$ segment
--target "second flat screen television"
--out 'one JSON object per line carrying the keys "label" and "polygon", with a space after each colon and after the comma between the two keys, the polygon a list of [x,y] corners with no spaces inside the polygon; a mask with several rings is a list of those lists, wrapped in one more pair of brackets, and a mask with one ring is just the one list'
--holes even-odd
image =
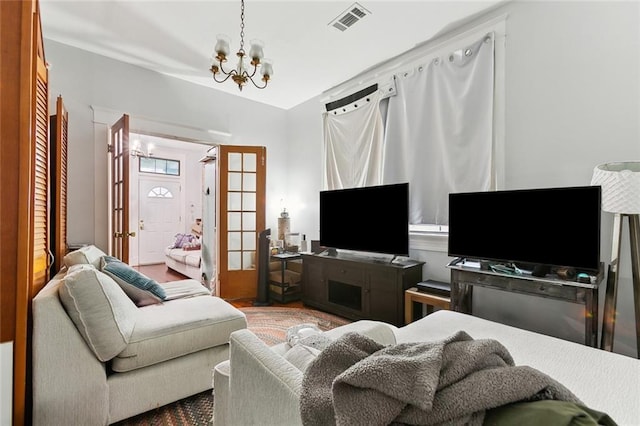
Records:
{"label": "second flat screen television", "polygon": [[405,256],[409,255],[409,183],[396,184],[323,191],[320,192],[320,245],[331,248]]}
{"label": "second flat screen television", "polygon": [[600,255],[601,188],[597,186],[572,187],[461,193],[452,193],[449,197],[449,256],[482,260],[492,260],[551,266],[561,266],[587,270],[599,270]]}

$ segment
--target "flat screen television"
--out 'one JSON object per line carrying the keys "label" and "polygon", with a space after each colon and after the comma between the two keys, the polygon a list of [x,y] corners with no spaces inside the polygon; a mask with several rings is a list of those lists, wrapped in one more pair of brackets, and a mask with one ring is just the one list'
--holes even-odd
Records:
{"label": "flat screen television", "polygon": [[409,252],[409,183],[394,184],[335,190],[321,191],[319,200],[320,212],[320,245],[330,248],[408,256]]}
{"label": "flat screen television", "polygon": [[580,270],[598,271],[600,257],[601,186],[583,186],[524,190],[514,190],[449,194],[449,227],[448,250],[449,256],[480,260],[498,261],[556,267],[570,267]]}

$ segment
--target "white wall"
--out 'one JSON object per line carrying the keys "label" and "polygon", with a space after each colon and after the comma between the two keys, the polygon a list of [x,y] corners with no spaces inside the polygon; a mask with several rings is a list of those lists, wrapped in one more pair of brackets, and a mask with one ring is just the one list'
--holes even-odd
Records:
{"label": "white wall", "polygon": [[[594,165],[611,161],[640,160],[640,3],[634,2],[527,2],[510,3],[492,12],[491,16],[508,13],[507,24],[505,76],[505,189],[589,185]],[[474,311],[477,315],[579,342],[584,342],[583,311],[579,305],[477,288],[474,292]],[[296,178],[290,179],[288,198],[305,200],[305,209],[300,215],[292,214],[292,226],[317,236],[319,220],[317,194],[320,189],[320,158],[323,146],[319,97],[288,111],[290,152],[300,152],[305,164],[304,170],[297,164],[289,168]],[[614,351],[635,356],[635,335],[629,259],[627,254],[622,260],[615,345]],[[448,280],[449,273],[445,266],[449,259],[446,253],[411,249],[412,257],[425,261],[424,278]],[[610,256],[612,217],[603,212],[602,259],[606,264]],[[600,313],[604,297],[604,284],[600,293]],[[628,238],[623,244],[623,250],[629,251]]]}
{"label": "white wall", "polygon": [[288,111],[287,120],[288,159],[287,192],[287,209],[290,213],[291,221],[291,231],[306,235],[308,240],[319,239],[319,192],[322,182],[322,146],[323,142],[321,113],[325,108],[316,97]]}
{"label": "white wall", "polygon": [[[46,60],[50,63],[50,111],[54,111],[53,106],[57,96],[61,94],[69,113],[68,242],[73,243],[95,243],[106,249],[107,212],[106,145],[106,126],[94,125],[92,106],[162,122],[196,128],[230,133],[231,137],[226,143],[238,145],[259,145],[267,147],[267,203],[283,192],[286,182],[286,111],[226,94],[217,90],[189,83],[45,39]],[[277,225],[276,216],[267,211],[267,224]]]}

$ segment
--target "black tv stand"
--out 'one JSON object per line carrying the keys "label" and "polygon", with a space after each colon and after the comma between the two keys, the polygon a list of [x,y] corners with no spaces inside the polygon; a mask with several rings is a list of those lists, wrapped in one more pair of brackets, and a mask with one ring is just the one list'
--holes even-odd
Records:
{"label": "black tv stand", "polygon": [[401,265],[372,258],[339,255],[335,256],[303,254],[303,269],[302,300],[304,304],[354,320],[365,319],[379,320],[399,326],[404,325],[404,292],[422,281],[422,268],[424,262],[409,260]]}

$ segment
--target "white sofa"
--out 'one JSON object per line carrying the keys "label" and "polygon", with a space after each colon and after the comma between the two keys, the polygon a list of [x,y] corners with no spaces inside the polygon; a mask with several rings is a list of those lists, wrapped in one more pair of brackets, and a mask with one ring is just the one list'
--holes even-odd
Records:
{"label": "white sofa", "polygon": [[228,359],[229,337],[232,332],[246,328],[246,316],[224,300],[213,296],[196,280],[183,280],[162,284],[166,299],[158,304],[153,300],[154,296],[116,282],[101,265],[105,253],[90,245],[66,256],[64,268],[33,299],[32,389],[33,401],[33,424],[50,426],[65,425],[103,425],[110,424],[211,388],[211,371],[216,364]]}
{"label": "white sofa", "polygon": [[[500,324],[464,314],[448,311],[439,311],[401,328],[385,325],[394,333],[397,343],[439,340],[450,336],[462,329],[475,339],[495,338],[505,346],[513,357],[516,365],[527,365],[545,373],[568,388],[588,407],[607,414],[620,425],[640,425],[640,360]],[[214,377],[214,422],[216,426],[229,425],[302,425],[299,405],[303,376],[303,372],[282,357],[288,346],[284,344],[269,348],[248,329],[232,333],[230,344],[230,359],[216,366]],[[348,331],[357,331],[371,329],[372,321],[360,321],[326,332],[334,338]]]}
{"label": "white sofa", "polygon": [[198,281],[202,281],[201,260],[201,249],[193,250],[185,250],[181,248],[166,247],[165,250],[165,263],[167,267],[184,275],[190,278]]}

